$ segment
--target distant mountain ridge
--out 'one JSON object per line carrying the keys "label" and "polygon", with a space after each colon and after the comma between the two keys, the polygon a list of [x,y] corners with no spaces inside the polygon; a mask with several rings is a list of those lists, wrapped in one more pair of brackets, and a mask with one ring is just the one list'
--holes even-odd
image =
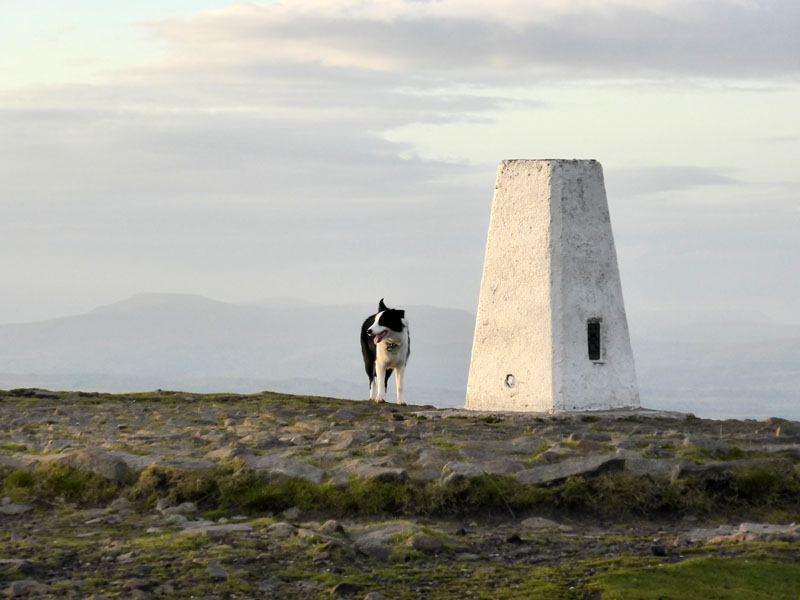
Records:
{"label": "distant mountain ridge", "polygon": [[[290,385],[299,384],[298,393],[341,394],[356,398],[369,395],[358,338],[362,320],[377,309],[371,305],[324,306],[287,302],[246,305],[215,301],[198,295],[143,294],[78,315],[34,323],[0,325],[0,386],[31,385],[36,380],[67,383],[81,381],[87,386],[116,392],[125,389],[120,383],[146,385],[143,389],[172,386],[195,391],[258,391],[271,387],[279,391],[290,391]],[[474,317],[465,311],[424,306],[407,306],[412,336],[412,364],[407,383],[408,391],[428,403],[438,396],[455,405],[463,401]]]}
{"label": "distant mountain ridge", "polygon": [[[53,388],[120,392],[164,388],[201,392],[224,391],[247,393],[267,390],[365,399],[369,393],[358,341],[358,329],[365,316],[376,311],[374,303],[329,306],[288,298],[266,299],[244,304],[217,301],[191,294],[142,294],[78,315],[31,323],[0,325],[0,388],[39,386]],[[684,323],[653,319],[632,322],[633,346],[643,405],[718,418],[734,418],[778,416],[800,420],[800,327],[740,318],[723,324],[709,319],[693,321],[689,317]],[[413,349],[406,383],[411,402],[444,406],[463,406],[475,318],[469,311],[427,306],[405,306],[410,322]]]}

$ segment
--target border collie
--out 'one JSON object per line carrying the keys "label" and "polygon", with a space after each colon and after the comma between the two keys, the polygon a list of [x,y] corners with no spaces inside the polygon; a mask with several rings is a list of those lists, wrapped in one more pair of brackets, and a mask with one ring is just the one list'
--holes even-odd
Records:
{"label": "border collie", "polygon": [[370,382],[370,400],[385,402],[386,388],[391,373],[396,370],[397,404],[406,405],[402,395],[404,370],[410,354],[410,338],[408,325],[404,310],[391,309],[386,307],[382,298],[379,303],[378,312],[368,317],[362,325],[360,338],[366,373]]}

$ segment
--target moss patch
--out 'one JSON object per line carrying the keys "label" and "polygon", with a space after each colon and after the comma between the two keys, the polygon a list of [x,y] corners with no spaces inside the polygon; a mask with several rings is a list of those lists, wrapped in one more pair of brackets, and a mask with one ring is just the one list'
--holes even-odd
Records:
{"label": "moss patch", "polygon": [[602,600],[773,600],[779,598],[800,598],[800,566],[772,560],[756,560],[729,558],[700,557],[686,560],[677,564],[631,569],[624,569],[598,576],[594,587],[603,591]]}

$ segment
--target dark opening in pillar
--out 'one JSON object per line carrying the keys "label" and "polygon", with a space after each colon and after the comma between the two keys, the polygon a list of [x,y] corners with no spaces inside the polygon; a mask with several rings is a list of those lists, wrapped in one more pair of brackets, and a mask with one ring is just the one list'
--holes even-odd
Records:
{"label": "dark opening in pillar", "polygon": [[590,360],[597,361],[602,359],[601,319],[590,319],[587,323],[588,353]]}

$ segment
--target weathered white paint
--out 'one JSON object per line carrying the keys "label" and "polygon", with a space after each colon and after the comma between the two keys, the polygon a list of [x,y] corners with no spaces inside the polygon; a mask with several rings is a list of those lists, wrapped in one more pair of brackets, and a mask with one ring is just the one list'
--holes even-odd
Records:
{"label": "weathered white paint", "polygon": [[[639,397],[601,166],[594,160],[511,160],[500,163],[493,200],[465,407],[472,410],[541,411],[597,410],[639,406]],[[602,359],[589,360],[587,322],[601,318]]]}

